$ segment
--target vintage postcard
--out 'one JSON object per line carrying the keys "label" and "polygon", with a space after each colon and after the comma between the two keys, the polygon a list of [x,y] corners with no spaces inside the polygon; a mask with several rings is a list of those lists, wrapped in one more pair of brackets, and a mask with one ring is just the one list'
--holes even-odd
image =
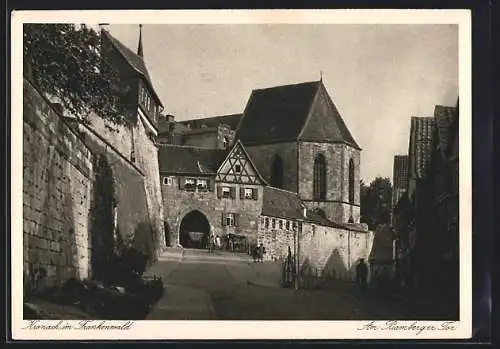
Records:
{"label": "vintage postcard", "polygon": [[20,11],[12,13],[12,331],[14,339],[123,339],[410,339],[469,338],[472,332],[471,219],[471,17],[467,10],[227,10],[177,11]]}

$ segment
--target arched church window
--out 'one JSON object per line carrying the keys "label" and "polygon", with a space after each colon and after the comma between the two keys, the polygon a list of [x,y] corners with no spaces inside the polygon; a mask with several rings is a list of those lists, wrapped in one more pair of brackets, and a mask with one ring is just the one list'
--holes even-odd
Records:
{"label": "arched church window", "polygon": [[283,188],[283,163],[282,159],[279,155],[275,155],[272,162],[271,171],[271,178],[270,182],[271,186],[279,188]]}
{"label": "arched church window", "polygon": [[355,168],[353,159],[350,159],[349,164],[349,188],[348,192],[349,194],[349,203],[354,203],[354,187],[355,179],[354,180],[355,173],[354,175]]}
{"label": "arched church window", "polygon": [[326,200],[326,161],[324,155],[319,154],[314,161],[313,184],[313,199],[317,201],[318,200]]}

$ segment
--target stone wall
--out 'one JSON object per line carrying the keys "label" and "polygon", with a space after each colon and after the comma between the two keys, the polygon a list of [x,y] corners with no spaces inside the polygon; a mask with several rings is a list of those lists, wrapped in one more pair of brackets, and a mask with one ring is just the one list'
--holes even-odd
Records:
{"label": "stone wall", "polygon": [[[214,190],[203,192],[193,192],[179,189],[179,182],[182,177],[176,176],[171,176],[167,174],[160,174],[161,180],[161,185],[163,200],[164,217],[167,224],[167,234],[169,234],[168,239],[170,246],[177,246],[180,242],[179,230],[181,222],[185,215],[196,210],[200,211],[207,219],[211,226],[211,230],[214,229],[214,224],[218,221],[215,209],[217,198]],[[191,178],[205,178],[209,179],[209,177],[198,177],[194,176]],[[170,178],[170,183],[166,184],[166,178]]]}
{"label": "stone wall", "polygon": [[137,232],[150,224],[148,212],[148,207],[145,189],[144,176],[140,169],[115,149],[108,143],[89,128],[82,125],[75,125],[76,128],[84,140],[95,156],[105,155],[111,168],[114,184],[116,204],[116,224],[120,234],[125,238],[135,236]]}
{"label": "stone wall", "polygon": [[[300,236],[299,249],[301,272],[307,275],[311,274],[321,276],[321,272],[330,275],[334,275],[338,278],[355,280],[355,267],[360,258],[364,258],[367,262],[373,243],[373,233],[369,231],[362,231],[334,228],[304,222]],[[296,232],[286,229],[285,220],[272,217],[262,216],[259,225],[258,243],[263,243],[266,250],[265,260],[282,260],[286,257],[289,245],[293,255],[295,252],[294,247]],[[278,220],[284,220],[283,229],[279,229]],[[270,220],[269,228],[265,228],[265,218]],[[276,219],[276,229],[272,228],[271,220]]]}
{"label": "stone wall", "polygon": [[147,199],[148,209],[151,223],[153,226],[157,235],[158,249],[158,253],[165,245],[164,216],[162,194],[160,181],[158,155],[158,148],[154,141],[149,137],[141,118],[137,124],[133,131],[134,135],[133,139],[135,152],[137,157],[136,160],[139,167],[142,171],[144,175],[144,181]]}
{"label": "stone wall", "polygon": [[111,130],[105,125],[107,125],[106,121],[102,118],[94,114],[93,114],[88,117],[90,123],[88,127],[95,132],[110,145],[126,158],[129,160],[132,160],[133,149],[131,124],[119,125],[112,125],[115,130]]}
{"label": "stone wall", "polygon": [[[200,211],[207,219],[210,225],[210,232],[216,235],[222,236],[228,234],[244,235],[251,239],[256,239],[256,235],[258,227],[258,220],[262,207],[262,201],[263,191],[262,186],[237,184],[231,183],[216,183],[213,189],[202,192],[187,191],[179,188],[179,181],[181,177],[161,174],[162,188],[162,192],[164,203],[164,215],[168,225],[170,245],[174,246],[180,243],[179,231],[182,220],[187,214],[195,210]],[[217,198],[217,186],[230,186],[235,188],[236,194],[234,198]],[[252,188],[258,189],[257,200],[241,199],[239,193],[239,187]],[[222,217],[223,213],[234,213],[238,215],[238,226],[231,227],[222,225]],[[190,178],[202,178],[204,177],[187,176]],[[205,177],[213,182],[215,178]],[[166,178],[170,178],[169,184],[167,182]]]}
{"label": "stone wall", "polygon": [[38,271],[47,273],[42,284],[37,284],[39,288],[54,286],[71,277],[86,278],[91,274],[90,266],[91,246],[89,235],[89,214],[92,185],[92,166],[93,156],[91,152],[79,138],[64,122],[62,116],[58,115],[45,98],[25,78],[23,86],[23,217],[24,269],[27,279],[32,279]]}
{"label": "stone wall", "polygon": [[[347,223],[351,215],[355,223],[359,223],[360,215],[360,151],[344,144],[326,143],[302,142],[299,145],[299,173],[298,177],[299,183],[298,191],[299,195],[308,208],[318,207],[323,209],[330,220],[341,223]],[[314,160],[320,154],[324,155],[326,162],[326,199],[323,201],[313,201]],[[355,166],[354,177],[354,204],[349,204],[349,160],[353,158]]]}
{"label": "stone wall", "polygon": [[284,176],[283,181],[283,189],[295,192],[297,192],[297,171],[298,167],[297,158],[297,143],[293,142],[286,143],[281,143],[262,145],[245,145],[245,148],[260,173],[269,184],[271,176],[272,164],[275,155],[279,155],[283,162],[283,172]]}
{"label": "stone wall", "polygon": [[[261,216],[259,224],[258,237],[258,244],[262,243],[267,251],[263,258],[266,260],[273,260],[282,261],[286,258],[289,246],[293,255],[294,251],[294,234],[296,234],[293,227],[294,221],[270,216]],[[288,230],[287,227],[287,221],[288,223]]]}

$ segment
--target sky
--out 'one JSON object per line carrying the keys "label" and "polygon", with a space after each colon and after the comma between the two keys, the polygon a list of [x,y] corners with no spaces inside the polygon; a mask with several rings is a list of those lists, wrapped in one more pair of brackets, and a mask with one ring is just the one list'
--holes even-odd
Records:
{"label": "sky", "polygon": [[[378,176],[392,178],[393,158],[395,154],[408,154],[410,116],[432,116],[435,105],[455,106],[458,96],[458,25],[400,24],[353,25],[349,24],[261,24],[191,25],[183,24],[155,25],[147,24],[142,27],[144,58],[155,88],[165,107],[165,112],[174,115],[177,121],[237,113],[242,113],[253,89],[318,80],[322,74],[323,83],[353,136],[361,148],[361,179],[368,183]],[[139,25],[110,25],[109,32],[133,50],[138,50]]]}

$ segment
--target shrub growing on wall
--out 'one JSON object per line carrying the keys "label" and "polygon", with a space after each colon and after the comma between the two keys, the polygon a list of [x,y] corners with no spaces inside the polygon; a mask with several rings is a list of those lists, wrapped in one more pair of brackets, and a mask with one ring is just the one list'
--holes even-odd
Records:
{"label": "shrub growing on wall", "polygon": [[89,27],[83,25],[65,24],[50,24],[31,23],[23,25],[23,42],[25,67],[30,69],[29,76],[39,88],[50,96],[56,97],[68,112],[84,123],[88,121],[87,116],[94,113],[104,118],[114,124],[124,124],[124,107],[120,100],[120,96],[124,94],[123,88],[118,75],[111,65],[107,56],[101,54],[101,35]]}
{"label": "shrub growing on wall", "polygon": [[115,253],[115,238],[114,233],[115,229],[114,218],[114,209],[116,206],[114,183],[112,170],[105,155],[100,155],[97,159],[94,167],[95,177],[93,191],[93,198],[90,211],[91,219],[91,232],[92,252],[91,259],[93,276],[96,280],[105,281],[113,270],[109,270],[113,263],[113,257]]}

